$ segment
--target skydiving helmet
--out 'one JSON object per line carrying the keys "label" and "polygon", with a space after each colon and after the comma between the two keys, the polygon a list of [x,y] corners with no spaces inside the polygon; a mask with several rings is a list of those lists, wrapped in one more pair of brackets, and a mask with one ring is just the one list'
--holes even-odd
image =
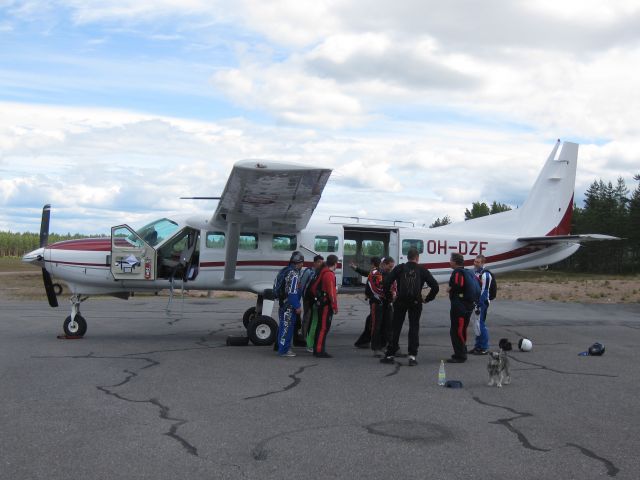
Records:
{"label": "skydiving helmet", "polygon": [[532,347],[532,343],[531,340],[525,338],[521,338],[518,342],[518,347],[521,351],[528,352],[526,351],[531,351]]}
{"label": "skydiving helmet", "polygon": [[589,347],[588,351],[589,355],[596,356],[602,356],[605,351],[605,346],[600,343],[597,342],[593,344],[593,345]]}
{"label": "skydiving helmet", "polygon": [[304,256],[298,251],[294,251],[291,256],[290,261],[290,263],[297,263],[304,262]]}

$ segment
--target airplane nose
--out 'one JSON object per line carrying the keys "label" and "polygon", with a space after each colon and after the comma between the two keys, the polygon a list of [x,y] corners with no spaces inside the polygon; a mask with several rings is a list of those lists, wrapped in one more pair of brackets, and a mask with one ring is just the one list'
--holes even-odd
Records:
{"label": "airplane nose", "polygon": [[45,249],[42,247],[25,254],[22,258],[22,262],[43,267],[44,251]]}

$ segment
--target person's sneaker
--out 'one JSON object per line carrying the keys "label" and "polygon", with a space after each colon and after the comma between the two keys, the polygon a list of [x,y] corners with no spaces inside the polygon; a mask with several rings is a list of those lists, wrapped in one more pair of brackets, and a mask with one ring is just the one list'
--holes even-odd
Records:
{"label": "person's sneaker", "polygon": [[311,347],[306,347],[306,351],[309,353],[313,353],[313,348]]}
{"label": "person's sneaker", "polygon": [[475,347],[472,349],[467,351],[467,354],[470,354],[475,355],[476,353],[479,349],[476,347]]}
{"label": "person's sneaker", "polygon": [[332,358],[332,355],[329,354],[325,352],[321,352],[317,353],[314,353],[313,355],[318,358]]}
{"label": "person's sneaker", "polygon": [[384,354],[381,350],[374,350],[373,352],[373,356],[377,358],[381,358],[385,355]]}
{"label": "person's sneaker", "polygon": [[418,363],[414,355],[409,355],[408,364],[410,366],[416,366]]}
{"label": "person's sneaker", "polygon": [[280,355],[280,356],[285,357],[294,357],[297,355],[292,351],[290,350],[285,353]]}
{"label": "person's sneaker", "polygon": [[353,345],[357,348],[363,349],[367,349],[370,348],[370,343],[368,342],[364,342],[366,343],[356,343]]}
{"label": "person's sneaker", "polygon": [[386,356],[380,359],[381,364],[382,363],[387,364],[392,364],[395,362],[394,357],[395,356]]}
{"label": "person's sneaker", "polygon": [[489,351],[487,350],[489,349],[474,348],[471,352],[467,352],[473,355],[487,355]]}

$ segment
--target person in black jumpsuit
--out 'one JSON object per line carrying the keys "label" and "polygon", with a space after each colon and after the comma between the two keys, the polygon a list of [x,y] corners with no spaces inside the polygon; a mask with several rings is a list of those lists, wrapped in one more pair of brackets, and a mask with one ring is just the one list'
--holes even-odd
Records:
{"label": "person in black jumpsuit", "polygon": [[[418,352],[419,342],[419,323],[422,310],[422,287],[426,283],[430,290],[423,303],[432,301],[439,291],[439,287],[429,270],[419,264],[419,251],[415,248],[410,248],[407,254],[408,262],[395,267],[384,280],[384,290],[387,297],[391,297],[391,287],[393,283],[397,282],[397,299],[394,304],[393,323],[393,333],[391,342],[388,346],[385,357],[379,360],[383,363],[394,363],[394,358],[399,348],[399,339],[406,314],[409,318],[409,331],[408,348],[409,366],[417,365],[416,357]],[[402,279],[405,274],[405,269],[415,269],[419,287],[413,292],[405,291],[405,284]]]}

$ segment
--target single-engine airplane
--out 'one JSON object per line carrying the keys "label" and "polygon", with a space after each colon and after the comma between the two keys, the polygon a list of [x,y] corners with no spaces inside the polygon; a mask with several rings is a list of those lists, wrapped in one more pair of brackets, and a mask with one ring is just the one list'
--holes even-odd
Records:
{"label": "single-engine airplane", "polygon": [[269,345],[275,341],[277,325],[271,316],[273,305],[272,284],[278,270],[288,263],[292,250],[300,250],[310,255],[335,253],[339,259],[336,275],[339,285],[359,285],[363,279],[348,266],[351,261],[363,264],[372,250],[405,262],[408,249],[415,246],[422,255],[421,260],[439,282],[445,282],[450,275],[449,257],[454,251],[462,254],[469,266],[477,254],[484,254],[492,271],[496,273],[553,264],[575,253],[583,241],[616,239],[605,235],[570,235],[578,144],[566,141],[558,155],[559,139],[543,167],[524,204],[517,209],[431,229],[416,227],[410,222],[332,216],[326,221],[309,222],[331,173],[330,169],[254,160],[239,161],[234,165],[212,218],[161,218],[135,231],[126,224],[111,227],[111,237],[62,241],[47,246],[50,212],[49,204],[43,210],[39,248],[25,255],[22,260],[41,267],[49,305],[58,307],[57,292],[52,277],[65,282],[70,290],[71,313],[63,323],[66,335],[84,336],[88,325],[80,312],[80,304],[92,295],[111,295],[125,299],[139,291],[157,291],[177,287],[193,290],[228,290],[257,293],[257,304],[244,312],[243,321],[250,339],[256,345]]}

